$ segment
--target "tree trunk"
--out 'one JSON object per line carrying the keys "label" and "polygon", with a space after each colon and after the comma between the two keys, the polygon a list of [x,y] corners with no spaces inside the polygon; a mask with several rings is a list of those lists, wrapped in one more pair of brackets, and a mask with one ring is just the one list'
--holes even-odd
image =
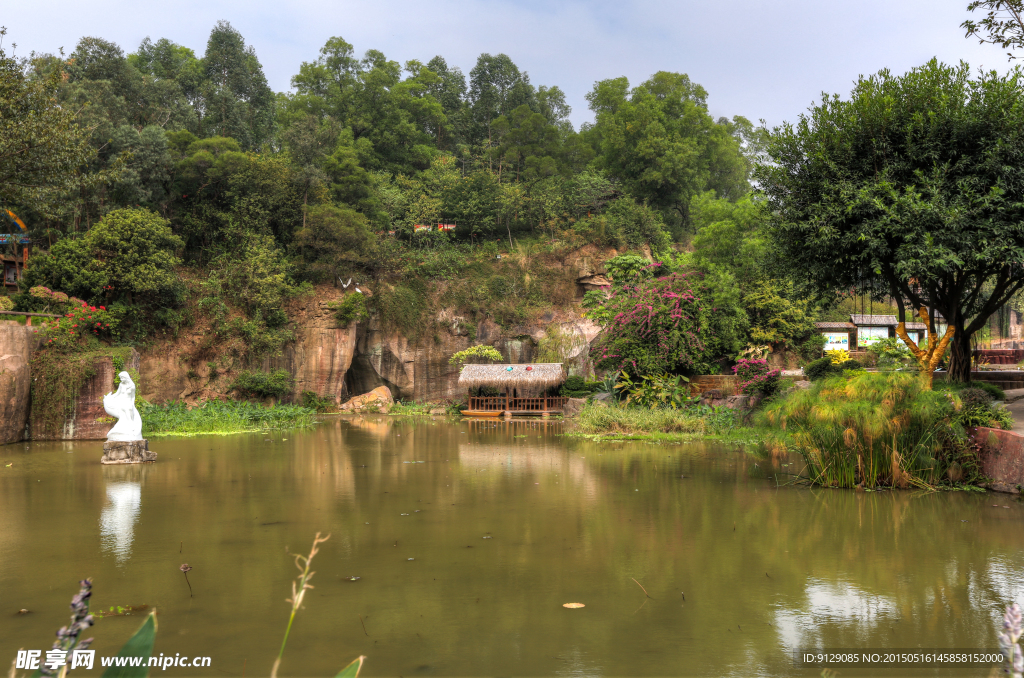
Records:
{"label": "tree trunk", "polygon": [[963,328],[963,321],[959,319],[956,323],[956,331],[950,345],[950,355],[948,377],[949,382],[969,383],[971,379],[971,335],[966,333]]}

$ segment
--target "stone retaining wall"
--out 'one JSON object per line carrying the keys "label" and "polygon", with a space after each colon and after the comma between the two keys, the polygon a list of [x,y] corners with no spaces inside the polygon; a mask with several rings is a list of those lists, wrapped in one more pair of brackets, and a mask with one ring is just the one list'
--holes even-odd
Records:
{"label": "stone retaining wall", "polygon": [[720,390],[723,396],[728,396],[735,395],[738,382],[736,375],[698,375],[691,378],[690,382],[692,391],[695,395],[711,389]]}
{"label": "stone retaining wall", "polygon": [[1024,435],[1004,430],[985,427],[977,427],[969,430],[969,436],[979,447],[982,474],[992,480],[985,487],[1000,492],[1020,493],[1024,483]]}

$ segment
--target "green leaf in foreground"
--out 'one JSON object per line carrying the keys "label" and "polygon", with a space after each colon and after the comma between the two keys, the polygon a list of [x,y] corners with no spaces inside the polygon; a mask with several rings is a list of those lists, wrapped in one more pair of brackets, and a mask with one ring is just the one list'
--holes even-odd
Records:
{"label": "green leaf in foreground", "polygon": [[152,653],[157,626],[155,611],[149,614],[141,626],[119,651],[116,657],[143,657],[142,666],[110,666],[103,674],[103,678],[145,678],[148,674],[148,660]]}
{"label": "green leaf in foreground", "polygon": [[353,661],[338,673],[335,678],[357,678],[366,656],[360,656],[355,660]]}

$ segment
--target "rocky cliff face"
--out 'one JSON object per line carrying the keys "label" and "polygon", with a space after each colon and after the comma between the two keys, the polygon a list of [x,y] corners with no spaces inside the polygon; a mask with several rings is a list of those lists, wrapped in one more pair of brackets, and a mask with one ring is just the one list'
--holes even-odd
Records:
{"label": "rocky cliff face", "polygon": [[[290,401],[299,402],[304,391],[340,402],[386,385],[398,400],[438,401],[465,396],[457,387],[459,367],[447,364],[451,355],[474,344],[493,344],[510,363],[533,362],[543,341],[556,329],[568,348],[567,367],[572,374],[591,375],[593,371],[589,359],[589,345],[601,328],[581,317],[575,309],[553,309],[529,324],[502,328],[488,318],[474,322],[447,308],[430,321],[431,329],[414,340],[382,327],[376,319],[339,328],[327,304],[340,298],[343,291],[330,288],[297,302],[288,312],[294,323],[295,340],[286,345],[280,355],[263,360],[262,370],[286,369],[295,379]],[[191,403],[199,400],[229,396],[230,384],[242,366],[230,358],[225,350],[191,360],[186,356],[202,354],[192,349],[201,345],[206,335],[199,327],[173,345],[156,345],[142,353],[140,395],[153,402],[184,400]],[[602,280],[606,272],[603,262],[618,252],[589,246],[568,255],[559,265],[577,280],[579,295]]]}
{"label": "rocky cliff face", "polygon": [[16,322],[5,321],[0,323],[0,445],[21,441],[25,435],[29,412],[31,381],[29,370],[29,363],[32,351],[38,342],[34,328],[25,327]]}
{"label": "rocky cliff face", "polygon": [[[94,376],[86,382],[80,390],[75,401],[73,413],[55,430],[44,428],[39,421],[30,418],[30,435],[33,440],[93,440],[104,439],[116,420],[108,416],[103,408],[102,396],[114,390],[114,378],[116,374],[111,357],[107,356],[98,358],[93,363]],[[138,371],[140,366],[140,354],[133,349],[125,361],[124,368]]]}
{"label": "rocky cliff face", "polygon": [[[576,337],[567,366],[573,374],[592,374],[588,353],[589,343],[600,329],[591,322],[575,315],[550,313],[533,324],[503,329],[487,318],[475,325],[475,338],[471,340],[463,318],[443,313],[436,323],[437,331],[413,341],[399,333],[383,330],[376,319],[339,328],[325,300],[312,301],[296,315],[296,339],[285,346],[281,355],[263,360],[263,370],[286,369],[295,379],[290,401],[299,402],[304,391],[340,402],[386,385],[398,400],[439,401],[463,396],[457,385],[459,367],[448,363],[451,354],[480,343],[495,345],[508,361],[518,363],[532,362],[536,356],[539,344],[556,325],[564,336]],[[164,346],[156,346],[143,352],[140,367],[140,392],[145,399],[155,402],[182,400],[189,402],[225,396],[238,368],[224,360],[193,364],[182,360],[181,353]],[[210,362],[216,367],[228,366],[225,372],[211,368]]]}

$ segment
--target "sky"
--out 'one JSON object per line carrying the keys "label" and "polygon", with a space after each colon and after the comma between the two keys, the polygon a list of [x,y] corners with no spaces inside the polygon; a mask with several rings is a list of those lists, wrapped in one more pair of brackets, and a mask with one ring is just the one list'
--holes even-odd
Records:
{"label": "sky", "polygon": [[17,43],[16,53],[70,51],[82,36],[102,37],[117,43],[129,53],[145,38],[167,38],[203,54],[210,30],[218,20],[228,20],[255,49],[272,89],[286,92],[301,62],[314,60],[328,37],[340,36],[353,45],[358,56],[372,48],[401,63],[414,58],[424,62],[439,54],[468,74],[480,53],[506,53],[538,85],[557,85],[565,92],[575,126],[594,119],[584,98],[596,81],[625,75],[635,85],[660,70],[686,73],[708,91],[709,110],[715,117],[739,115],[774,126],[795,119],[821,98],[821,92],[848,94],[856,78],[885,68],[900,74],[933,58],[1003,71],[1009,67],[1005,50],[965,38],[960,25],[969,15],[966,0],[740,0],[730,2],[623,0],[417,0],[177,0],[170,2],[35,0],[10,4],[0,11],[0,23],[9,29],[5,44]]}

